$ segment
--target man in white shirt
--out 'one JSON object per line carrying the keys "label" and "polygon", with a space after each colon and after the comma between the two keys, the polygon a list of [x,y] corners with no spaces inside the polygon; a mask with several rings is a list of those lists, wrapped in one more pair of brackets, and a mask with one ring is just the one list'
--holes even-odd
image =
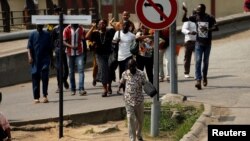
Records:
{"label": "man in white shirt", "polygon": [[[197,30],[196,25],[195,23],[187,19],[188,20],[184,22],[182,28],[182,32],[185,36],[185,45],[184,43],[185,48],[184,63],[184,77],[186,78],[190,78],[190,74],[189,76],[190,70],[190,65],[192,56],[192,52],[194,51],[196,39]],[[196,10],[193,10],[193,15],[196,14]]]}
{"label": "man in white shirt", "polygon": [[[127,21],[125,21],[122,26],[123,29],[119,31],[116,32],[113,38],[113,42],[119,42],[118,56],[119,74],[119,79],[121,79],[122,75],[122,74],[127,68],[127,64],[130,59],[132,59],[132,55],[130,51],[130,47],[133,42],[135,39],[135,35],[129,31],[130,23]],[[125,91],[125,87],[123,87],[123,92]],[[119,88],[118,93],[120,93],[119,90],[120,90]],[[120,33],[120,38],[119,36]]]}

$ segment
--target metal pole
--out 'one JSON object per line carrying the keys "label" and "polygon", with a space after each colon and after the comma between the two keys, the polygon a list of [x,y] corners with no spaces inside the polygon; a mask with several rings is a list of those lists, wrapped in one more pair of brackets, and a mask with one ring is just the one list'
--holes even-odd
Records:
{"label": "metal pole", "polygon": [[103,1],[99,0],[98,1],[98,12],[100,20],[102,17],[102,7],[101,2]]}
{"label": "metal pole", "polygon": [[159,128],[160,110],[159,93],[159,31],[157,30],[155,30],[154,37],[154,76],[153,83],[156,88],[158,92],[156,96],[154,96],[153,100],[153,104],[151,106],[151,136],[154,137],[159,135]]}
{"label": "metal pole", "polygon": [[62,138],[63,136],[63,64],[62,60],[63,46],[63,14],[61,11],[59,19],[60,36],[60,49],[59,60],[60,64],[59,67],[60,65],[59,75],[60,79],[59,80],[59,138]]}
{"label": "metal pole", "polygon": [[118,21],[119,19],[117,11],[117,0],[113,0],[113,11],[112,16],[113,16],[115,21]]}
{"label": "metal pole", "polygon": [[170,30],[170,81],[171,89],[171,93],[176,94],[178,93],[177,76],[177,69],[176,52],[176,21],[171,25]]}

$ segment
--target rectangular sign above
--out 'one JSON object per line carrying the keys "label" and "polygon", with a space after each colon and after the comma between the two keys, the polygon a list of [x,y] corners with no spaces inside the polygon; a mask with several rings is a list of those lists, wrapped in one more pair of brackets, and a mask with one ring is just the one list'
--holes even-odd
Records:
{"label": "rectangular sign above", "polygon": [[[90,25],[92,22],[92,17],[89,15],[64,15],[63,18],[64,19],[63,22],[65,24],[77,24]],[[32,24],[59,24],[59,15],[32,15]]]}

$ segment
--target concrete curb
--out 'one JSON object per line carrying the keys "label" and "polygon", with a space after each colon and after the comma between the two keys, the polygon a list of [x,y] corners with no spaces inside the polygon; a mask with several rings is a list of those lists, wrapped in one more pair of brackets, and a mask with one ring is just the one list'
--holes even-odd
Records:
{"label": "concrete curb", "polygon": [[204,106],[204,112],[202,114],[196,121],[188,133],[185,135],[183,137],[180,141],[197,141],[199,136],[204,129],[208,124],[207,120],[212,114],[212,106],[209,104],[203,104]]}
{"label": "concrete curb", "polygon": [[[120,120],[125,118],[126,114],[126,112],[125,107],[116,107],[118,108],[107,109],[85,113],[71,114],[65,115],[63,116],[64,120],[69,121],[69,120],[74,122],[75,123],[80,123],[95,124],[99,124],[104,123],[108,121],[115,121]],[[35,120],[23,121],[19,121],[15,122],[15,121],[10,122],[11,125],[14,126],[18,127],[22,126],[27,125],[41,124],[51,122],[57,122],[59,121],[59,117],[50,117],[52,118],[39,119]]]}

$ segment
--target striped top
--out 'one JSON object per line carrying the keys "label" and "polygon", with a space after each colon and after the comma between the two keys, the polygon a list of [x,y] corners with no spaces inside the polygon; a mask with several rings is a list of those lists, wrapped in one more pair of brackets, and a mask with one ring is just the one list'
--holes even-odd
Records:
{"label": "striped top", "polygon": [[65,52],[66,52],[68,56],[72,56],[79,55],[83,53],[83,48],[82,39],[84,39],[86,33],[85,33],[84,29],[80,26],[75,30],[70,26],[72,25],[69,25],[64,29],[63,34],[63,40],[70,44],[74,46],[77,46],[77,48],[75,49],[68,47],[67,47]]}

